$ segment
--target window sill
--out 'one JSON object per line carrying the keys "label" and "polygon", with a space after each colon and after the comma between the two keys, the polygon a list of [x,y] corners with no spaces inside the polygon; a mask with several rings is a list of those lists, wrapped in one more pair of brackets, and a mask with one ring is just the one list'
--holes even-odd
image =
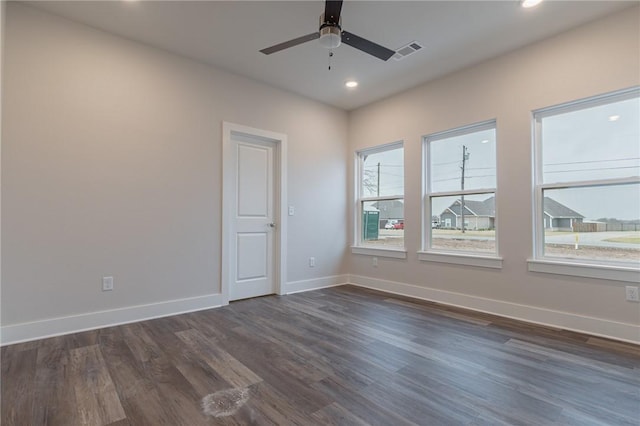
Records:
{"label": "window sill", "polygon": [[351,249],[352,254],[366,255],[373,256],[393,258],[400,259],[406,259],[407,255],[407,251],[404,249],[393,249],[372,247],[356,246],[352,246]]}
{"label": "window sill", "polygon": [[537,272],[564,275],[629,282],[640,283],[640,269],[632,267],[628,267],[605,265],[601,265],[552,260],[528,259],[528,270],[532,272]]}
{"label": "window sill", "polygon": [[469,254],[464,254],[424,251],[418,251],[418,257],[419,261],[446,263],[451,264],[463,265],[480,267],[498,269],[502,269],[503,259],[500,257]]}

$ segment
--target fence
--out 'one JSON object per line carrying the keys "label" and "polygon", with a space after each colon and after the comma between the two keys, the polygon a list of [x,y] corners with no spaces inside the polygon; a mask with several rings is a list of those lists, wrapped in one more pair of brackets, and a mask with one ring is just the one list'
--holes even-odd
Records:
{"label": "fence", "polygon": [[640,231],[640,224],[616,223],[573,223],[573,232],[613,232]]}

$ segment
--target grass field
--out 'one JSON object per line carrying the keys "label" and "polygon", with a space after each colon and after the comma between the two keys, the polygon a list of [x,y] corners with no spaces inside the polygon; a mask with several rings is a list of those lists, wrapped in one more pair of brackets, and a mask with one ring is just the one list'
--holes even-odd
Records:
{"label": "grass field", "polygon": [[625,243],[636,244],[640,244],[640,237],[619,237],[617,238],[613,238],[605,239],[604,241],[610,242]]}

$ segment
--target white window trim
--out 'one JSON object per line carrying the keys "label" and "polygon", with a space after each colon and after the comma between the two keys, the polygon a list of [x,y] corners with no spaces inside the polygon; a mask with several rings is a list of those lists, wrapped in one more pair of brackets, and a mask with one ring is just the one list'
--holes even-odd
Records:
{"label": "white window trim", "polygon": [[534,175],[533,184],[534,211],[533,236],[534,245],[533,252],[534,257],[527,260],[528,270],[532,272],[546,273],[636,283],[640,282],[640,263],[628,262],[603,261],[592,259],[576,259],[544,256],[544,225],[543,198],[544,190],[555,189],[589,187],[631,184],[640,183],[640,177],[606,179],[587,181],[579,181],[544,184],[543,179],[543,171],[541,131],[541,122],[543,118],[564,113],[597,106],[640,96],[640,86],[573,102],[558,106],[546,107],[532,112],[533,166]]}
{"label": "white window trim", "polygon": [[352,246],[351,249],[352,254],[365,255],[371,256],[392,258],[401,259],[407,259],[407,251],[404,249],[397,249],[381,248],[369,246]]}
{"label": "white window trim", "polygon": [[588,278],[602,279],[625,282],[640,283],[640,268],[618,266],[602,264],[581,263],[567,259],[558,258],[553,260],[541,259],[528,259],[528,271],[534,272],[583,277]]}
{"label": "white window trim", "polygon": [[[474,266],[501,269],[503,259],[499,255],[499,248],[498,227],[495,228],[495,253],[489,253],[442,250],[430,247],[432,239],[431,212],[431,198],[436,197],[485,194],[490,193],[494,195],[496,204],[495,224],[498,224],[498,194],[497,187],[458,191],[431,192],[431,183],[429,178],[430,146],[431,142],[484,130],[495,129],[497,135],[497,120],[494,119],[465,126],[454,129],[423,136],[422,180],[423,184],[422,223],[423,230],[422,235],[422,244],[423,250],[418,251],[418,259],[427,262],[435,262]],[[498,171],[498,165],[496,161],[496,178]]]}
{"label": "white window trim", "polygon": [[362,154],[373,154],[399,148],[404,148],[404,141],[398,141],[359,150],[355,152],[354,167],[354,215],[353,244],[351,247],[352,254],[367,255],[381,257],[398,258],[402,259],[406,258],[406,251],[405,247],[392,248],[386,247],[381,247],[364,243],[361,238],[362,220],[362,203],[368,201],[379,201],[400,199],[404,200],[404,194],[399,194],[390,196],[372,197],[361,197],[361,186],[363,174],[363,167]]}
{"label": "white window trim", "polygon": [[463,251],[457,252],[431,251],[418,251],[418,257],[419,261],[446,263],[451,264],[463,265],[498,269],[502,269],[503,261],[502,257],[490,255],[486,256],[478,254]]}

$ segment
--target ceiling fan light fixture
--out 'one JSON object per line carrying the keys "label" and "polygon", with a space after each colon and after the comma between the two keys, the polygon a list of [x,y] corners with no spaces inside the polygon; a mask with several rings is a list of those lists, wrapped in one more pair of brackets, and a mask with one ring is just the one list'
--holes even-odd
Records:
{"label": "ceiling fan light fixture", "polygon": [[326,26],[320,29],[320,34],[319,41],[320,45],[328,49],[331,49],[339,47],[341,43],[341,29],[337,26]]}

